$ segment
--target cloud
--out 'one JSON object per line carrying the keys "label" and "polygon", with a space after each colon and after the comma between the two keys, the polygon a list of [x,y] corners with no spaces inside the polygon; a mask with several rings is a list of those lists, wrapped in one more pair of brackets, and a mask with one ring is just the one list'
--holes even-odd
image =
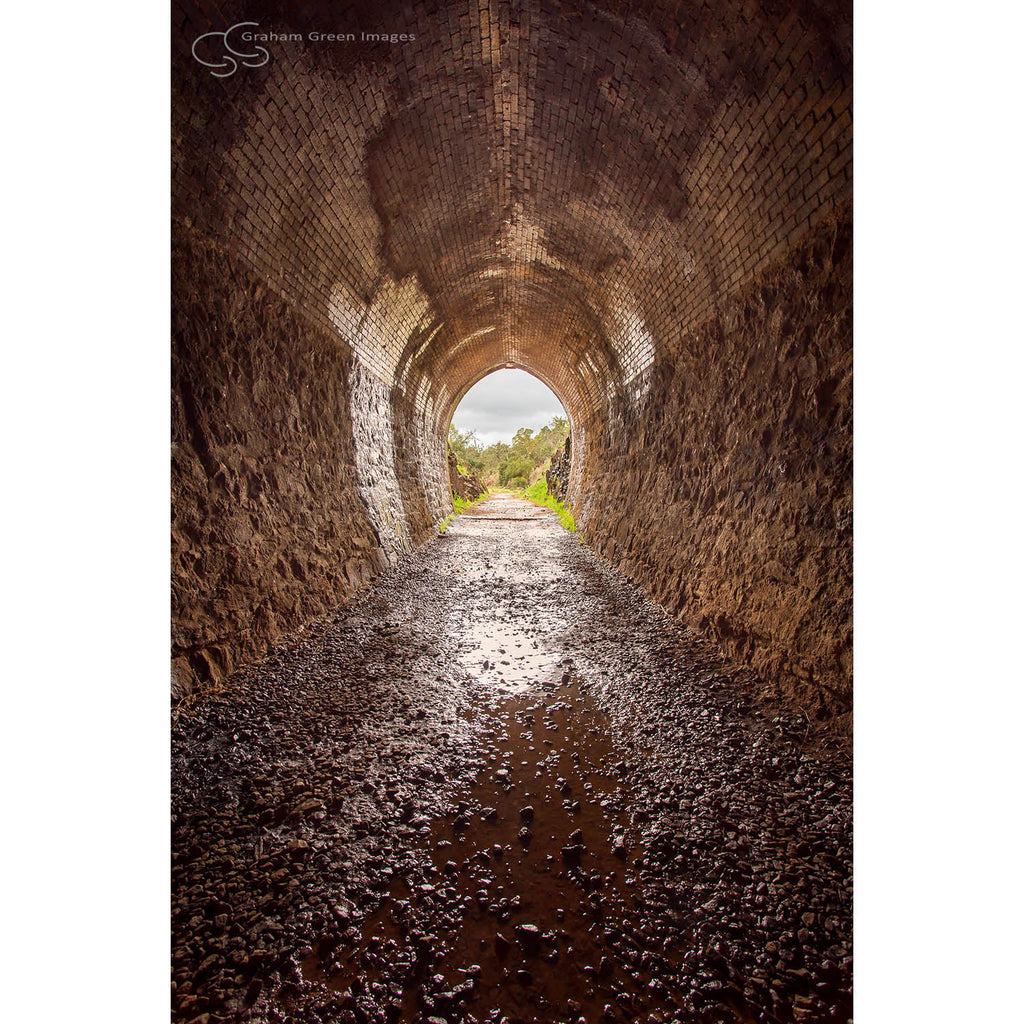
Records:
{"label": "cloud", "polygon": [[466,394],[453,416],[453,424],[461,431],[473,430],[483,444],[487,445],[502,441],[510,443],[515,432],[522,426],[536,430],[547,424],[554,416],[567,417],[556,396],[541,381],[522,370],[499,370],[480,381]]}

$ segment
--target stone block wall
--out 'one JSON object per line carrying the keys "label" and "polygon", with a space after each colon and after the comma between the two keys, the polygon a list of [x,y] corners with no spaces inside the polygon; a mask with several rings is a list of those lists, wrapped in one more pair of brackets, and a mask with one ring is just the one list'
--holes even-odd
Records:
{"label": "stone block wall", "polygon": [[650,591],[658,601],[693,627],[711,632],[728,653],[751,666],[812,714],[847,727],[852,703],[852,221],[849,210],[824,222],[783,260],[737,291],[717,316],[688,331],[656,361],[648,393],[641,403],[620,405],[590,462],[597,470],[580,505],[584,536],[595,550]]}
{"label": "stone block wall", "polygon": [[[361,491],[350,394],[350,351],[338,337],[308,323],[236,259],[187,228],[175,230],[172,263],[173,331],[172,358],[172,645],[174,694],[183,695],[200,683],[216,682],[234,668],[260,656],[276,636],[339,604],[374,575],[393,554],[392,538],[376,531]],[[364,424],[385,419],[379,408],[359,410]]]}

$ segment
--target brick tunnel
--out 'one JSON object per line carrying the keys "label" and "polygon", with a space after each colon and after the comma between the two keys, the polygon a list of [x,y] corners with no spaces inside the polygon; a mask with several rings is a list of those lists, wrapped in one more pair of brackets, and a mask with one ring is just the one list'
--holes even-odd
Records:
{"label": "brick tunnel", "polygon": [[[181,695],[259,657],[274,639],[344,600],[429,538],[451,508],[443,443],[452,412],[470,386],[497,367],[521,367],[548,383],[567,409],[575,440],[569,499],[587,544],[683,621],[715,637],[728,653],[779,684],[805,708],[848,729],[851,706],[851,173],[851,16],[844,3],[544,3],[305,4],[286,14],[273,5],[178,5],[174,11],[173,166],[173,463],[174,689]],[[240,22],[285,39],[234,45],[262,50],[227,78],[213,75],[216,38],[196,39]],[[414,40],[372,43],[324,41],[320,35],[380,33],[382,25]]]}
{"label": "brick tunnel", "polygon": [[[175,743],[175,1019],[215,1021],[846,1021],[849,1015],[849,738],[852,722],[852,12],[845,2],[478,0],[278,4],[175,2],[172,29],[172,693],[182,712]],[[519,510],[506,517],[461,517],[455,539],[437,533],[453,509],[445,441],[455,408],[472,385],[500,368],[526,369],[554,391],[572,424],[568,498],[583,544]],[[558,651],[532,707],[481,701],[462,682],[495,666],[465,661],[466,637],[533,665],[519,633],[546,615],[560,626],[534,627],[532,649]],[[532,849],[553,889],[483,897],[458,880],[527,864],[531,829],[546,832],[548,805],[569,816]],[[500,922],[475,952],[432,901],[441,893]],[[567,963],[558,930],[578,913],[577,967],[560,981],[540,961]],[[592,737],[564,769],[540,758],[574,735]],[[627,887],[641,884],[659,919],[635,922]],[[493,826],[496,839],[459,864],[467,835]],[[475,602],[490,587],[500,608],[482,627]],[[440,578],[446,597],[409,598],[415,587]],[[553,777],[543,799],[514,773]],[[443,765],[417,761],[422,729]],[[611,860],[583,845],[604,828]],[[384,914],[401,876],[413,895]],[[551,569],[523,576],[522,561],[549,559]],[[460,614],[457,638],[430,632]],[[580,937],[613,918],[592,948]],[[379,753],[352,767],[360,743]],[[558,917],[534,924],[558,900]]]}

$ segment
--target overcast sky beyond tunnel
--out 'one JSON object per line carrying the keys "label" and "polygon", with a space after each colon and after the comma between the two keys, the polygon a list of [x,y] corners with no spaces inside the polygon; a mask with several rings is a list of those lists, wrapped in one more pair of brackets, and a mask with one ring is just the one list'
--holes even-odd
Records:
{"label": "overcast sky beyond tunnel", "polygon": [[453,423],[459,431],[473,431],[485,446],[501,441],[510,443],[515,432],[522,426],[536,430],[547,424],[554,416],[565,417],[565,412],[556,397],[541,381],[524,371],[504,369],[495,372],[484,378],[471,388],[458,407],[453,417]]}

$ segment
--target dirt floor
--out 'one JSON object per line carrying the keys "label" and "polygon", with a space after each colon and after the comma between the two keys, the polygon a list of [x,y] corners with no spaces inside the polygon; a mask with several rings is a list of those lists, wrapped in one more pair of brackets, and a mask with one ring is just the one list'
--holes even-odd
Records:
{"label": "dirt floor", "polygon": [[458,517],[447,533],[383,576],[362,599],[283,646],[261,665],[234,675],[224,690],[174,714],[173,733],[172,878],[172,1008],[177,1022],[616,1022],[846,1021],[851,1018],[851,763],[845,747],[817,736],[800,713],[770,699],[752,675],[724,665],[712,644],[682,629],[626,580],[599,561],[546,510],[502,494]]}

